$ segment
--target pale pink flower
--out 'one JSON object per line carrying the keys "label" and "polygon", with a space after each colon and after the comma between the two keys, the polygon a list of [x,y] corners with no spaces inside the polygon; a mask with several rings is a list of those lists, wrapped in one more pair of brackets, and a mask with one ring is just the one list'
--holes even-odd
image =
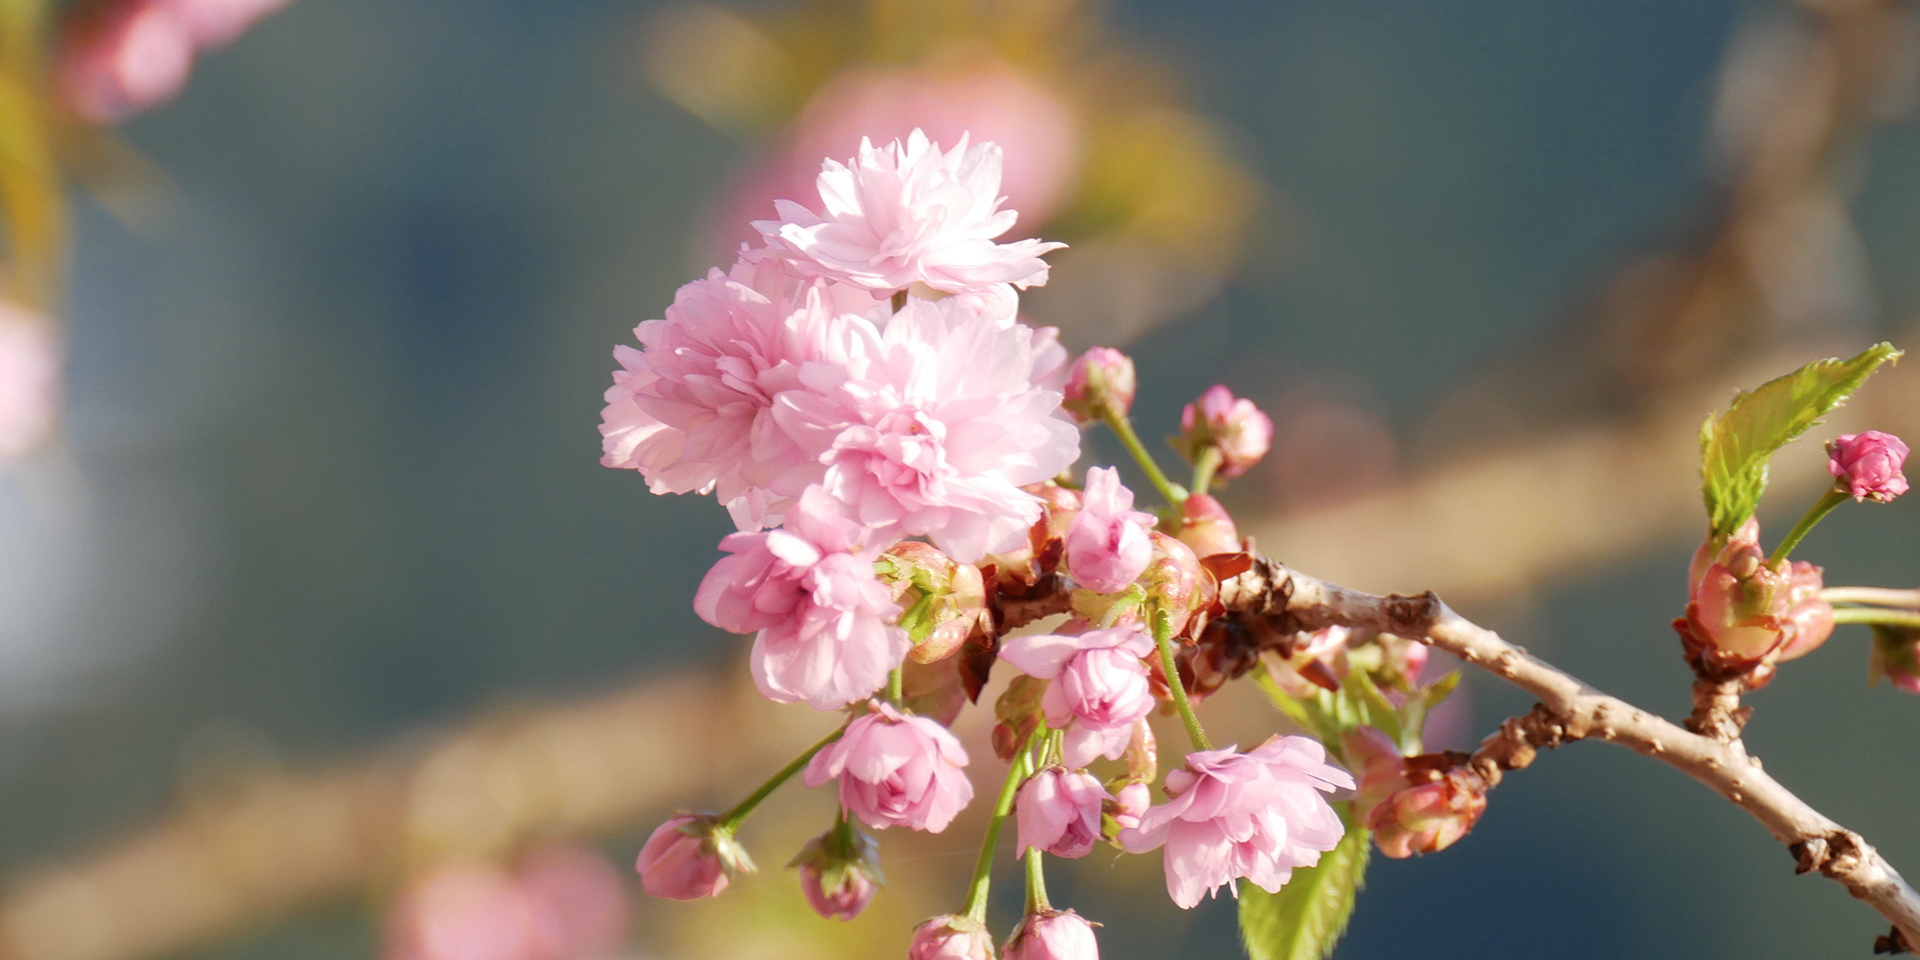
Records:
{"label": "pale pink flower", "polygon": [[717,895],[726,890],[734,874],[752,873],[755,869],[750,857],[726,829],[721,828],[714,816],[681,814],[666,821],[653,832],[638,854],[635,867],[642,879],[643,888],[652,896],[676,900],[690,900]]}
{"label": "pale pink flower", "polygon": [[969,760],[959,741],[943,727],[927,718],[905,715],[886,703],[870,702],[870,712],[851,721],[844,735],[814,756],[803,773],[803,782],[811,788],[838,777],[841,809],[878,830],[892,825],[937,833],[943,831],[957,813],[971,801],[974,791],[963,770]]}
{"label": "pale pink flower", "polygon": [[834,710],[865,697],[885,684],[889,671],[900,664],[912,645],[906,633],[893,623],[897,611],[888,589],[878,580],[858,522],[842,517],[817,489],[809,491],[786,519],[786,527],[765,532],[730,534],[719,546],[730,555],[717,562],[703,580],[695,597],[695,611],[707,622],[735,633],[758,632],[750,655],[753,675],[761,693],[777,703],[804,701],[818,710]]}
{"label": "pale pink flower", "polygon": [[1141,853],[1164,846],[1164,868],[1170,897],[1182,908],[1195,907],[1203,895],[1226,885],[1237,894],[1236,878],[1245,878],[1269,892],[1278,892],[1295,867],[1312,866],[1343,837],[1344,826],[1323,795],[1339,788],[1351,789],[1356,784],[1349,774],[1327,763],[1323,746],[1306,736],[1275,736],[1247,754],[1231,748],[1190,753],[1183,768],[1168,773],[1165,782],[1171,801],[1148,810],[1137,828],[1121,832],[1119,840],[1128,852]]}
{"label": "pale pink flower", "polygon": [[1086,855],[1101,836],[1102,803],[1112,799],[1100,782],[1084,771],[1052,766],[1030,776],[1020,788],[1017,796],[1016,817],[1019,857],[1032,848],[1063,858],[1077,858]]}
{"label": "pale pink flower", "polygon": [[532,910],[540,960],[592,960],[613,955],[626,937],[628,898],[615,867],[599,852],[576,846],[546,847],[527,858],[515,870],[515,881]]}
{"label": "pale pink flower", "polygon": [[1271,419],[1248,399],[1235,397],[1227,387],[1217,384],[1205,390],[1198,400],[1185,406],[1181,417],[1183,454],[1191,461],[1197,461],[1202,451],[1210,447],[1219,451],[1220,459],[1216,474],[1225,478],[1239,476],[1265,456],[1272,444],[1273,426]]}
{"label": "pale pink flower", "polygon": [[849,314],[836,318],[829,354],[802,370],[805,387],[780,393],[773,410],[778,424],[819,464],[802,466],[775,482],[774,491],[794,496],[804,484],[816,482],[877,537],[925,535],[956,561],[969,563],[1019,545],[1041,513],[1040,499],[1020,487],[1052,478],[1079,457],[1079,431],[1056,415],[1060,394],[1033,385],[1034,331],[1019,325],[1002,329],[982,322],[954,298],[933,302],[913,298],[881,326]]}
{"label": "pale pink flower", "polygon": [[969,147],[966,135],[945,153],[916,128],[906,140],[877,149],[864,137],[857,155],[845,164],[827,159],[817,182],[821,212],[787,199],[776,201],[777,219],[753,223],[769,245],[764,255],[786,260],[801,271],[887,294],[921,283],[947,293],[981,293],[1000,283],[1024,288],[1046,282],[1048,268],[1040,255],[1065,245],[1029,239],[998,245],[993,240],[1013,227],[1017,214],[1000,208],[1001,150],[989,142]]}
{"label": "pale pink flower", "polygon": [[55,59],[53,82],[57,98],[76,115],[95,123],[118,122],[176,96],[185,85],[195,56],[195,41],[191,27],[172,0],[123,0],[83,10],[69,21],[62,34]]}
{"label": "pale pink flower", "polygon": [[1902,472],[1904,462],[1910,452],[1908,446],[1896,436],[1878,431],[1868,431],[1854,435],[1842,435],[1828,444],[1830,474],[1841,480],[1850,495],[1857,500],[1871,499],[1880,502],[1888,502],[1908,491],[1909,485]]}
{"label": "pale pink flower", "polygon": [[1089,631],[1076,635],[1035,635],[1003,639],[1000,657],[1032,677],[1051,681],[1040,704],[1050,726],[1063,731],[1063,761],[1072,768],[1084,767],[1101,755],[1116,760],[1125,753],[1132,736],[1132,725],[1153,709],[1154,701],[1146,668],[1139,659],[1153,652],[1154,641],[1136,626]]}
{"label": "pale pink flower", "polygon": [[1050,326],[1033,328],[1032,341],[1035,358],[1030,379],[1034,386],[1054,392],[1060,392],[1064,390],[1070,375],[1070,366],[1073,359],[1059,339],[1059,328]]}
{"label": "pale pink flower", "polygon": [[1066,569],[1081,586],[1099,593],[1116,593],[1126,589],[1146,568],[1153,554],[1149,534],[1156,520],[1151,514],[1133,510],[1133,493],[1121,483],[1116,469],[1095,467],[1087,469],[1083,505],[1066,537]]}
{"label": "pale pink flower", "polygon": [[507,872],[491,866],[459,864],[436,868],[409,886],[397,901],[388,923],[382,960],[543,960],[535,907]]}
{"label": "pale pink flower", "polygon": [[1027,915],[1011,936],[1002,951],[1001,960],[1098,960],[1097,942],[1090,923],[1072,911],[1043,910]]}
{"label": "pale pink flower", "polygon": [[924,921],[914,929],[909,947],[908,960],[993,960],[993,944],[989,933],[980,923],[962,915],[943,915]]}
{"label": "pale pink flower", "polygon": [[28,452],[50,434],[61,403],[61,350],[48,320],[21,307],[0,300],[0,464]]}

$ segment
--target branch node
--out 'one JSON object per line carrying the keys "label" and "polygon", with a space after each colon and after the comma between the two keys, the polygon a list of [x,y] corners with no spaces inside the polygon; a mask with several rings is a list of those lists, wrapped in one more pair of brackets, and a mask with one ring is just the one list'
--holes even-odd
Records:
{"label": "branch node", "polygon": [[1911,950],[1898,927],[1893,927],[1888,934],[1877,937],[1874,944],[1874,954],[1879,955],[1884,954],[1891,955],[1912,954]]}
{"label": "branch node", "polygon": [[1402,635],[1415,636],[1425,635],[1438,618],[1444,607],[1436,593],[1429,591],[1417,596],[1394,594],[1385,597],[1383,603],[1385,612],[1390,622],[1399,630],[1413,631]]}

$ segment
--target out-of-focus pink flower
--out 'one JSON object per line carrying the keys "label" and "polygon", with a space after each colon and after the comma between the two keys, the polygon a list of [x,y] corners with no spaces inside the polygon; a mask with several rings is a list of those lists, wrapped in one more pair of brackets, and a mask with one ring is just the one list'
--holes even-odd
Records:
{"label": "out-of-focus pink flower", "polygon": [[1910,448],[1896,436],[1878,431],[1867,431],[1859,434],[1843,435],[1828,444],[1829,470],[1857,501],[1869,499],[1886,503],[1908,491],[1909,485],[1902,472]]}
{"label": "out-of-focus pink flower", "polygon": [[886,703],[870,702],[869,713],[851,721],[844,736],[815,755],[803,773],[803,783],[812,788],[838,776],[841,809],[879,830],[894,825],[936,833],[943,831],[957,813],[970,802],[974,791],[963,770],[969,760],[959,741],[943,727],[925,718],[905,715]]}
{"label": "out-of-focus pink flower", "polygon": [[1111,798],[1100,782],[1085,772],[1053,766],[1033,774],[1021,787],[1017,796],[1016,816],[1019,857],[1030,848],[1064,858],[1076,858],[1086,855],[1101,835],[1102,804]]}
{"label": "out-of-focus pink flower", "polygon": [[1170,897],[1182,908],[1193,908],[1204,895],[1243,877],[1270,892],[1276,892],[1290,879],[1292,868],[1311,866],[1344,835],[1344,827],[1322,794],[1356,785],[1351,775],[1328,763],[1321,744],[1301,736],[1275,736],[1247,754],[1230,748],[1188,754],[1184,768],[1167,773],[1166,789],[1172,800],[1149,810],[1136,829],[1121,832],[1119,840],[1128,852],[1141,853],[1165,846],[1164,867]]}
{"label": "out-of-focus pink flower", "polygon": [[1030,380],[1036,387],[1056,392],[1064,391],[1068,379],[1072,357],[1059,340],[1059,328],[1050,326],[1033,328],[1033,347],[1035,358]]}
{"label": "out-of-focus pink flower", "polygon": [[0,300],[0,464],[26,453],[50,434],[61,403],[61,352],[49,320],[22,307]]}
{"label": "out-of-focus pink flower", "polygon": [[1470,771],[1457,767],[1418,769],[1422,758],[1413,758],[1407,765],[1410,775],[1425,775],[1432,778],[1395,791],[1374,807],[1366,822],[1379,849],[1387,856],[1398,859],[1443,850],[1466,835],[1485,811],[1487,799],[1484,783]]}
{"label": "out-of-focus pink flower", "polygon": [[1234,553],[1243,549],[1233,520],[1216,498],[1203,493],[1195,493],[1188,496],[1182,506],[1182,518],[1178,538],[1192,548],[1196,555],[1202,557],[1222,553]]}
{"label": "out-of-focus pink flower", "polygon": [[592,960],[613,955],[625,940],[627,925],[627,896],[614,865],[598,852],[574,846],[548,847],[530,856],[515,869],[516,883],[532,909],[539,960]]}
{"label": "out-of-focus pink flower", "polygon": [[1920,694],[1920,632],[1909,629],[1893,628],[1876,625],[1873,629],[1874,643],[1870,654],[1869,675],[1871,684],[1886,678],[1896,688],[1909,693]]}
{"label": "out-of-focus pink flower", "polygon": [[859,915],[871,901],[885,880],[880,867],[878,845],[872,838],[842,822],[822,835],[810,840],[789,865],[799,869],[803,893],[812,909],[823,918],[847,921]]}
{"label": "out-of-focus pink flower", "polygon": [[389,920],[382,956],[387,960],[542,960],[541,943],[534,907],[510,875],[495,867],[461,863],[435,869],[410,886],[400,897]]}
{"label": "out-of-focus pink flower", "polygon": [[181,17],[186,23],[199,50],[215,49],[231,43],[261,19],[289,5],[292,0],[172,0]]}
{"label": "out-of-focus pink flower", "polygon": [[1151,806],[1151,795],[1149,785],[1143,781],[1135,780],[1128,783],[1119,790],[1109,805],[1110,814],[1117,829],[1122,830],[1137,828],[1141,818]]}
{"label": "out-of-focus pink flower", "polygon": [[915,928],[909,947],[908,960],[993,960],[993,944],[990,933],[979,923],[961,915],[943,915],[924,921]]}
{"label": "out-of-focus pink flower", "polygon": [[1075,360],[1069,370],[1064,389],[1063,407],[1080,423],[1098,422],[1108,415],[1125,416],[1130,410],[1136,391],[1136,374],[1133,362],[1125,353],[1106,347],[1093,347]]}
{"label": "out-of-focus pink flower", "polygon": [[681,814],[669,819],[652,833],[637,856],[636,867],[647,894],[666,899],[690,900],[717,895],[727,889],[734,874],[755,872],[752,860],[727,830],[721,827],[714,816]]}
{"label": "out-of-focus pink flower", "polygon": [[816,184],[822,206],[819,213],[787,198],[775,202],[778,219],[753,223],[769,245],[765,255],[789,261],[800,271],[890,295],[917,282],[947,293],[985,293],[999,283],[1024,288],[1046,282],[1048,268],[1040,255],[1065,245],[1029,239],[998,245],[993,240],[1014,227],[1016,212],[999,209],[1002,156],[999,146],[984,141],[969,148],[966,135],[944,152],[917,128],[906,139],[879,149],[863,138],[857,155],[845,163],[827,159]]}
{"label": "out-of-focus pink flower", "polygon": [[847,314],[838,318],[840,338],[828,358],[805,367],[806,388],[780,393],[774,409],[777,423],[825,469],[818,474],[806,470],[774,486],[779,493],[798,493],[794,485],[816,482],[855,518],[881,536],[925,535],[956,561],[966,564],[1018,546],[1042,511],[1038,497],[1020,487],[1049,480],[1079,457],[1079,431],[1057,414],[1060,394],[1033,385],[1034,333],[1027,326],[994,327],[956,297],[934,302],[912,298],[881,327]]}
{"label": "out-of-focus pink flower", "polygon": [[1073,911],[1042,910],[1027,915],[1017,927],[1002,951],[1001,960],[1098,960],[1097,942],[1090,923]]}
{"label": "out-of-focus pink flower", "polygon": [[730,534],[719,546],[730,555],[717,562],[702,581],[693,606],[704,621],[737,633],[758,631],[751,654],[752,673],[762,694],[778,703],[804,701],[818,710],[834,710],[866,697],[885,684],[888,672],[901,663],[911,646],[907,634],[892,622],[897,610],[886,587],[878,581],[859,523],[842,516],[818,489],[808,491],[787,518],[787,527],[766,532]]}
{"label": "out-of-focus pink flower", "polygon": [[1123,627],[1068,635],[1036,635],[1006,638],[999,656],[1030,676],[1051,681],[1040,703],[1050,726],[1064,731],[1062,750],[1064,763],[1073,768],[1085,767],[1100,755],[1116,760],[1124,754],[1132,737],[1132,725],[1152,710],[1155,702],[1142,658],[1154,650],[1154,641],[1137,627]]}
{"label": "out-of-focus pink flower", "polygon": [[1791,566],[1788,593],[1786,618],[1794,628],[1779,649],[1778,659],[1783,662],[1802,657],[1823,645],[1831,635],[1835,625],[1834,610],[1831,604],[1819,597],[1824,585],[1822,568],[1806,561],[1794,561]]}
{"label": "out-of-focus pink flower", "polygon": [[117,0],[81,9],[64,23],[54,66],[54,87],[59,101],[81,118],[96,123],[119,122],[176,96],[185,85],[198,52],[228,44],[260,18],[286,5],[290,0]]}
{"label": "out-of-focus pink flower", "polygon": [[1265,456],[1271,446],[1273,434],[1273,422],[1249,400],[1235,397],[1225,385],[1216,385],[1207,389],[1198,400],[1185,406],[1182,412],[1182,451],[1189,461],[1196,461],[1207,448],[1218,449],[1221,460],[1216,475],[1227,478],[1239,476]]}
{"label": "out-of-focus pink flower", "polygon": [[1117,593],[1126,589],[1146,569],[1153,551],[1148,535],[1156,520],[1151,514],[1133,510],[1133,493],[1121,483],[1117,469],[1095,467],[1087,470],[1083,505],[1066,536],[1066,569],[1082,587],[1101,593]]}

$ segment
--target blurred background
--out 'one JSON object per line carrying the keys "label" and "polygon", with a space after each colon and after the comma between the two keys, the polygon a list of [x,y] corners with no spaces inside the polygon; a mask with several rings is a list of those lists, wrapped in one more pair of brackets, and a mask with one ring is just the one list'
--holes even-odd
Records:
{"label": "blurred background", "polygon": [[[709,903],[646,902],[629,870],[640,841],[674,807],[722,805],[826,727],[826,717],[761,703],[744,684],[743,643],[697,621],[689,602],[728,518],[708,499],[651,497],[637,475],[600,468],[595,430],[614,346],[735,245],[776,196],[803,198],[821,157],[922,125],[940,140],[966,130],[1004,145],[1017,231],[1067,241],[1049,285],[1023,301],[1031,322],[1059,324],[1070,347],[1123,346],[1139,363],[1142,433],[1172,434],[1180,405],[1216,381],[1257,400],[1276,420],[1275,452],[1222,496],[1267,553],[1315,574],[1373,590],[1438,590],[1465,613],[1606,690],[1674,717],[1686,712],[1688,677],[1668,622],[1685,600],[1681,571],[1702,530],[1692,457],[1698,422],[1736,388],[1880,338],[1908,347],[1920,302],[1920,141],[1913,15],[1906,3],[1511,0],[1445,6],[1401,0],[761,0],[722,5],[622,0],[298,0],[197,61],[180,95],[60,146],[68,174],[65,275],[43,301],[64,326],[66,401],[58,437],[0,470],[0,959],[377,957],[430,960],[417,929],[456,929],[480,960],[898,957],[914,921],[957,905],[979,819],[936,837],[881,835],[892,888],[850,925],[812,916],[784,859],[829,822],[830,797],[790,788],[745,833],[763,872]],[[1424,860],[1375,862],[1339,957],[1791,957],[1865,954],[1884,923],[1831,882],[1803,877],[1760,827],[1677,773],[1606,745],[1576,744],[1507,779],[1471,838]],[[1867,630],[1849,627],[1753,698],[1749,745],[1786,784],[1917,872],[1920,701],[1865,683]],[[1239,956],[1231,900],[1183,913],[1166,902],[1157,859],[1096,854],[1059,870],[1053,896],[1101,923],[1106,958]],[[1845,508],[1800,549],[1835,585],[1920,583],[1920,502]],[[1882,374],[1829,428],[1920,432],[1920,368]],[[1472,673],[1445,747],[1472,743],[1528,701]],[[1788,524],[1820,487],[1817,443],[1782,461],[1763,523]],[[1225,694],[1203,710],[1245,745],[1284,725],[1276,712]],[[959,724],[982,778],[998,777],[977,713]],[[548,931],[549,953],[484,952],[530,925]],[[1019,910],[1010,872],[995,917]]]}

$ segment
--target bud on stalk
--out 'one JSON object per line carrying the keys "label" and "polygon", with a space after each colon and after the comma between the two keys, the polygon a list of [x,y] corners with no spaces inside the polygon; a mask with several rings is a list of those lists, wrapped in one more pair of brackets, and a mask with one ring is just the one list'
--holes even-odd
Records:
{"label": "bud on stalk", "polygon": [[709,814],[679,814],[655,829],[639,853],[636,864],[644,889],[651,895],[665,899],[690,900],[717,895],[726,889],[734,875],[755,873],[755,868],[745,849],[735,841],[730,830],[720,826],[718,818]]}
{"label": "bud on stalk", "polygon": [[815,912],[825,919],[851,920],[862,912],[885,881],[880,867],[878,844],[874,839],[842,819],[835,827],[809,841],[789,865],[799,868],[804,896]]}
{"label": "bud on stalk", "polygon": [[1077,422],[1083,424],[1102,421],[1108,416],[1123,417],[1129,413],[1136,391],[1135,365],[1127,355],[1107,347],[1093,347],[1075,360],[1070,369],[1064,391],[1062,406]]}
{"label": "bud on stalk", "polygon": [[1830,473],[1837,478],[1837,486],[1858,501],[1871,499],[1877,502],[1889,502],[1908,491],[1909,485],[1902,472],[1904,462],[1909,454],[1909,447],[1896,436],[1878,431],[1867,431],[1860,434],[1842,435],[1827,444]]}
{"label": "bud on stalk", "polygon": [[1197,463],[1206,449],[1213,448],[1219,455],[1218,477],[1231,478],[1244,473],[1266,455],[1272,443],[1273,425],[1270,419],[1249,400],[1235,397],[1225,385],[1215,385],[1204,392],[1196,401],[1185,406],[1182,413],[1182,434],[1177,444],[1183,456],[1191,463]]}
{"label": "bud on stalk", "polygon": [[908,960],[993,960],[993,944],[989,933],[981,923],[962,915],[942,915],[925,921],[915,928],[909,945]]}

